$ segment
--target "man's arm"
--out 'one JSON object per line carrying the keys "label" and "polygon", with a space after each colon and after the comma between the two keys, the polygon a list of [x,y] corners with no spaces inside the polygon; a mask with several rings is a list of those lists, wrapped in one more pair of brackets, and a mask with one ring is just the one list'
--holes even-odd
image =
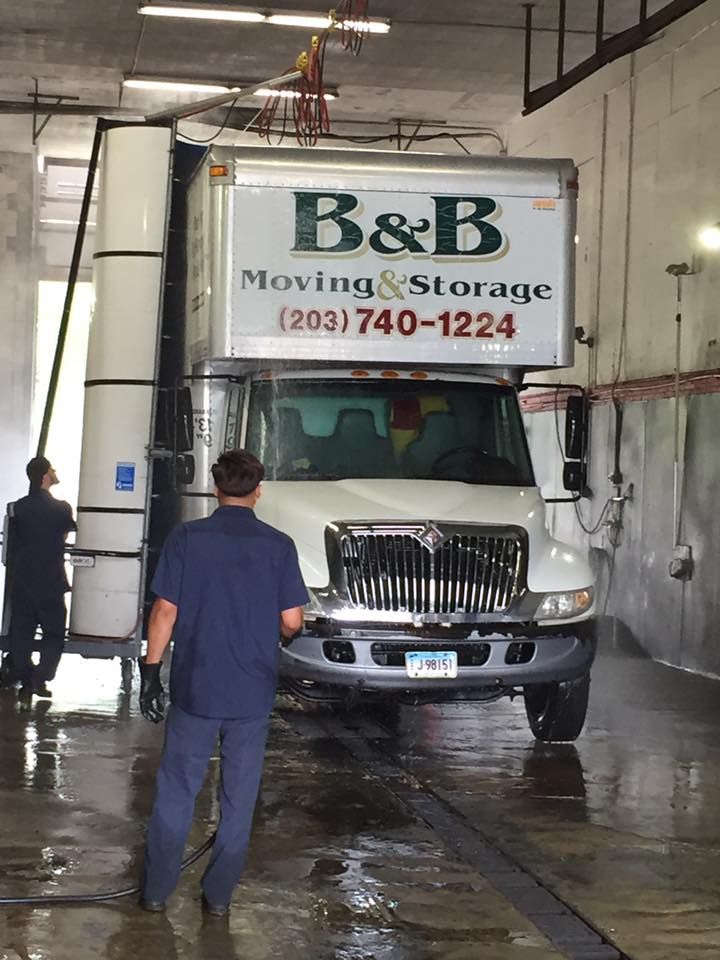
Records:
{"label": "man's arm", "polygon": [[281,611],[280,620],[280,631],[282,639],[289,643],[302,628],[304,621],[304,612],[303,607],[299,606]]}
{"label": "man's arm", "polygon": [[279,595],[281,612],[280,617],[280,633],[283,646],[288,646],[303,627],[304,621],[304,605],[310,599],[300,571],[297,553],[294,543],[288,539],[284,563],[281,574]]}
{"label": "man's arm", "polygon": [[147,651],[144,663],[151,664],[159,664],[170,641],[173,629],[176,621],[178,609],[176,605],[165,599],[158,597],[154,602],[149,619]]}

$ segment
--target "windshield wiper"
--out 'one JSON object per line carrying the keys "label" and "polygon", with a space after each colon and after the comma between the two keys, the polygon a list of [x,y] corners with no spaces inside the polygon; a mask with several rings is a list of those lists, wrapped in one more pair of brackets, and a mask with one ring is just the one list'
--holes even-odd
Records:
{"label": "windshield wiper", "polygon": [[336,481],[348,478],[334,474],[325,474],[312,471],[295,471],[288,475],[278,476],[274,479],[281,481],[294,481],[298,480],[305,481]]}

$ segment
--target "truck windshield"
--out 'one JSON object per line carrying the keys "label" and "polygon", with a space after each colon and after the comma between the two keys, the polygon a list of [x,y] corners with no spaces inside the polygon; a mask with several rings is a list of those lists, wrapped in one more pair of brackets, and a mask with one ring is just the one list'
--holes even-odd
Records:
{"label": "truck windshield", "polygon": [[265,465],[267,480],[334,480],[356,478],[454,480],[468,483],[530,486],[534,481],[516,395],[511,387],[454,381],[279,379],[254,383],[252,387],[246,445]]}

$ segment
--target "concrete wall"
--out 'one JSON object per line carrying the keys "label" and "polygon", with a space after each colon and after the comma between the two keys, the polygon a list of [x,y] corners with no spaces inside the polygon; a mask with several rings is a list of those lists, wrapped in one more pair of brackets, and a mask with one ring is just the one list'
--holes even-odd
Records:
{"label": "concrete wall", "polygon": [[[664,272],[667,264],[693,260],[698,229],[720,218],[720,0],[709,0],[642,49],[609,66],[537,113],[516,121],[508,131],[511,154],[574,157],[580,168],[580,210],[578,236],[577,322],[597,339],[594,350],[578,346],[576,369],[547,379],[571,379],[592,385],[672,374],[675,366],[675,281]],[[681,541],[692,544],[696,562],[695,577],[685,586],[667,576],[673,545],[673,400],[663,399],[625,403],[621,453],[625,491],[631,483],[633,498],[625,504],[620,542],[613,554],[605,526],[591,537],[582,530],[572,506],[552,507],[551,526],[560,536],[591,547],[605,587],[612,566],[612,585],[606,610],[624,622],[651,655],[679,666],[720,675],[720,564],[717,547],[720,530],[714,498],[720,476],[720,454],[717,448],[720,395],[693,395],[681,404],[681,440],[684,475]],[[700,275],[684,280],[682,371],[720,368],[720,255],[704,255]],[[612,405],[594,406],[590,480],[596,496],[580,508],[586,526],[593,527],[611,490],[607,478],[613,467],[615,420]],[[548,463],[546,450],[557,447],[553,414],[531,414],[532,445],[548,484],[557,483],[559,457]]]}
{"label": "concrete wall", "polygon": [[0,472],[0,509],[4,512],[6,502],[28,492],[24,470],[28,458],[32,386],[34,319],[36,280],[33,255],[34,191],[34,160],[31,153],[0,153],[0,293],[0,454],[2,465]]}

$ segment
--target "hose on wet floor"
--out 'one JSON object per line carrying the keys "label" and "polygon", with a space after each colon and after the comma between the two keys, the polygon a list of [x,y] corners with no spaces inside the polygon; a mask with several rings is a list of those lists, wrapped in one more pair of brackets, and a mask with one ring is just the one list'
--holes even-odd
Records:
{"label": "hose on wet floor", "polygon": [[[0,897],[0,905],[54,906],[104,902],[140,894],[141,889],[138,885],[132,887],[104,893],[90,894],[53,894],[24,897]],[[184,859],[181,865],[181,870],[184,871],[202,857],[213,845],[216,836],[214,832],[204,843]]]}

